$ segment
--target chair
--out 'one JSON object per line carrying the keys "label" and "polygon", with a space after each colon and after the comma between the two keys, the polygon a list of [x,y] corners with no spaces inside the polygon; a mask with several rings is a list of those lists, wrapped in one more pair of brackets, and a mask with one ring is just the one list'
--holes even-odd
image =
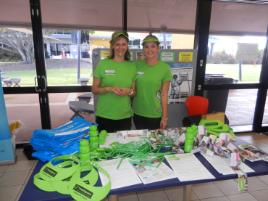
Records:
{"label": "chair", "polygon": [[79,116],[83,118],[84,117],[80,114],[89,114],[89,115],[94,113],[94,106],[91,104],[89,104],[85,101],[69,101],[69,107],[74,113],[72,117],[71,118],[72,120],[75,116]]}
{"label": "chair", "polygon": [[188,116],[184,117],[182,121],[183,126],[186,127],[190,126],[193,124],[198,125],[199,121],[201,120],[202,116],[203,115],[208,113],[208,105],[209,103],[207,98],[200,96],[190,96],[186,99],[185,104]]}
{"label": "chair", "polygon": [[208,113],[208,105],[209,103],[207,98],[200,96],[190,96],[186,99],[185,104],[187,111],[188,116],[192,116],[203,115]]}

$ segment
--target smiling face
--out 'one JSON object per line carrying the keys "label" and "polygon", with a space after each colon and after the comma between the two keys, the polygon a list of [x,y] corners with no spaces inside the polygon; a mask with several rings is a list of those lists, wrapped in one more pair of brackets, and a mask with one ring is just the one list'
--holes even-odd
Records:
{"label": "smiling face", "polygon": [[128,44],[127,40],[123,37],[119,37],[114,43],[112,46],[112,48],[114,52],[114,56],[118,58],[122,58],[123,56],[123,59],[128,49]]}
{"label": "smiling face", "polygon": [[158,57],[159,50],[159,46],[154,42],[147,42],[149,43],[145,43],[143,47],[144,54],[146,58],[147,59],[157,59]]}

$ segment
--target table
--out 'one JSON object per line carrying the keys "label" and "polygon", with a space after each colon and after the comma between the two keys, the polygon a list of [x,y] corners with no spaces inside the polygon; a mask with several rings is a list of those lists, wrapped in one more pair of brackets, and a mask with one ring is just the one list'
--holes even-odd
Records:
{"label": "table", "polygon": [[6,87],[10,87],[14,86],[15,87],[19,87],[20,85],[21,78],[6,78],[2,79],[2,81]]}
{"label": "table", "polygon": [[[234,174],[230,175],[222,175],[217,172],[203,156],[199,153],[195,153],[196,156],[201,163],[214,175],[216,179],[212,179],[191,181],[181,182],[177,179],[172,179],[154,183],[145,185],[141,184],[135,185],[113,190],[111,190],[110,195],[113,200],[117,200],[117,195],[124,193],[133,192],[143,191],[148,190],[165,188],[166,187],[183,186],[183,193],[184,201],[191,200],[191,185],[193,184],[224,180],[237,178],[237,175]],[[61,194],[53,192],[45,192],[40,190],[34,186],[33,182],[33,177],[40,169],[43,165],[45,164],[39,161],[33,171],[19,199],[19,201],[60,201],[64,201],[71,200],[70,196],[61,195]],[[245,163],[252,168],[255,172],[251,173],[247,173],[249,177],[253,176],[268,175],[268,162],[262,161],[252,162],[246,161]]]}

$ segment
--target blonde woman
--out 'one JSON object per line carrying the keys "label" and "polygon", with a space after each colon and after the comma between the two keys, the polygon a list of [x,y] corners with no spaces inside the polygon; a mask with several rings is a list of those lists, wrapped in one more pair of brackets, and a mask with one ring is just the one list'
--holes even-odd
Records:
{"label": "blonde woman", "polygon": [[131,104],[130,95],[134,94],[134,87],[136,72],[136,65],[129,61],[130,56],[128,46],[129,39],[128,38],[128,34],[124,32],[115,32],[112,34],[112,38],[110,42],[110,57],[99,62],[94,73],[92,92],[97,95],[98,95],[98,99],[96,109],[96,122],[100,131],[104,129],[110,132],[114,132],[120,130],[131,130],[131,119],[133,115]]}

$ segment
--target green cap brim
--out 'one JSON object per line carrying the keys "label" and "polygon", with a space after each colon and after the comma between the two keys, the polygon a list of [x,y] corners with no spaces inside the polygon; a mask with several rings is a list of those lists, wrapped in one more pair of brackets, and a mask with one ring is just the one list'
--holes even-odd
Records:
{"label": "green cap brim", "polygon": [[146,37],[145,37],[142,44],[143,45],[146,43],[155,43],[159,45],[160,43],[157,37],[153,36],[154,35],[150,35]]}
{"label": "green cap brim", "polygon": [[125,33],[121,32],[117,32],[112,35],[112,40],[113,42],[117,39],[122,36],[123,37],[127,39],[127,42],[129,40],[127,35]]}

